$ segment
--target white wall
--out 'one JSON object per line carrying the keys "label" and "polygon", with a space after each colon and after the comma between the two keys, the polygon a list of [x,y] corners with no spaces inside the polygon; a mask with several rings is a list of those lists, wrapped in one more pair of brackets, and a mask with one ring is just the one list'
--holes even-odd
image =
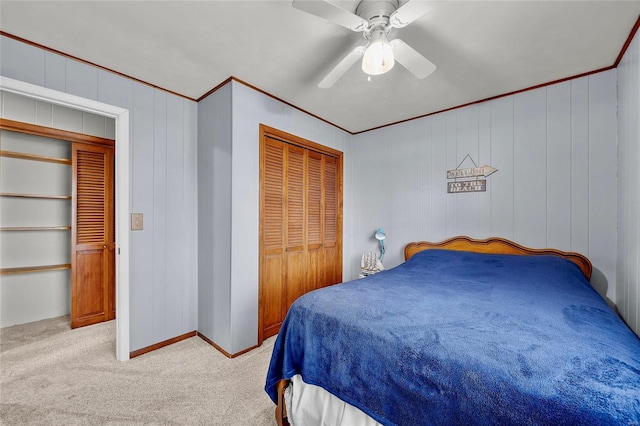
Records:
{"label": "white wall", "polygon": [[[402,251],[406,242],[422,240],[438,241],[457,235],[466,235],[476,238],[503,237],[534,248],[550,247],[580,252],[588,256],[594,264],[593,286],[603,295],[616,301],[616,164],[617,160],[616,71],[612,70],[586,77],[423,118],[355,136],[350,146],[347,165],[352,181],[346,196],[352,205],[349,223],[344,227],[353,239],[353,247],[345,250],[345,261],[357,266],[362,250],[378,249],[373,234],[379,226],[387,231],[385,266],[390,267],[402,262]],[[487,191],[479,193],[446,194],[446,170],[455,168],[468,153],[478,165],[490,165],[500,170],[487,178]],[[472,167],[466,161],[461,167]]]}
{"label": "white wall", "polygon": [[636,333],[640,335],[640,232],[639,228],[640,218],[640,174],[638,170],[640,162],[640,36],[638,32],[625,54],[618,68],[618,117],[619,147],[618,159],[619,165],[618,194],[618,246],[617,279],[618,307],[620,313],[627,323]]}
{"label": "white wall", "polygon": [[135,350],[196,330],[197,320],[197,129],[196,103],[120,76],[3,36],[0,40],[2,59],[0,63],[0,75],[130,110],[130,147],[131,169],[130,202],[132,211],[144,213],[144,231],[130,232],[130,350]]}
{"label": "white wall", "polygon": [[231,178],[232,156],[232,120],[231,116],[232,94],[232,84],[228,83],[211,95],[199,102],[198,107],[198,299],[198,332],[229,352],[231,348],[231,250],[232,245],[231,224],[231,199],[232,183]]}
{"label": "white wall", "polygon": [[[0,328],[70,314],[70,270],[59,270],[34,273],[4,275],[0,287]],[[12,120],[113,139],[115,134],[115,123],[113,119],[36,100],[0,90],[0,117]],[[70,231],[3,231],[0,253],[0,266],[4,268],[12,267],[48,265],[70,263]],[[1,157],[1,167],[0,192],[63,195],[71,195],[71,166]],[[37,226],[71,226],[71,201],[3,197],[0,201],[0,227]],[[12,132],[3,131],[0,146],[2,150],[25,152],[58,158],[71,158],[71,143]]]}

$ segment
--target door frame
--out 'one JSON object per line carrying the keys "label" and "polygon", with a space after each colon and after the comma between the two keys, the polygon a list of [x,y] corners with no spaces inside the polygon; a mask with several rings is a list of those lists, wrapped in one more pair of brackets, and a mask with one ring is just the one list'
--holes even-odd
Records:
{"label": "door frame", "polygon": [[5,77],[0,76],[0,90],[47,102],[116,119],[115,120],[115,149],[116,155],[115,178],[115,197],[116,209],[115,220],[116,242],[116,276],[116,359],[120,361],[128,360],[130,356],[130,317],[129,306],[130,248],[128,224],[128,219],[130,207],[129,196],[130,168],[129,137],[129,110],[119,107]]}

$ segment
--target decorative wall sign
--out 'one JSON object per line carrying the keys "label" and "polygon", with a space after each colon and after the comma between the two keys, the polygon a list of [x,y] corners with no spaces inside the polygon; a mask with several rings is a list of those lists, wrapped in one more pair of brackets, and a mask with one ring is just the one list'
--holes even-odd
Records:
{"label": "decorative wall sign", "polygon": [[472,168],[449,170],[447,172],[447,178],[452,179],[483,176],[486,177],[496,172],[496,169],[488,165],[483,165],[485,166]]}
{"label": "decorative wall sign", "polygon": [[447,192],[450,193],[473,192],[482,192],[486,191],[486,179],[480,180],[471,180],[455,182],[447,182]]}
{"label": "decorative wall sign", "polygon": [[[478,167],[468,153],[454,170],[447,170],[447,179],[455,179],[456,181],[447,183],[447,193],[454,193],[477,192],[482,192],[486,191],[486,179],[477,179],[481,176],[485,177],[489,176],[498,170],[488,165]],[[473,163],[474,167],[461,169],[460,167],[467,158]],[[459,178],[467,178],[470,177],[477,177],[473,180],[466,180],[458,181]]]}

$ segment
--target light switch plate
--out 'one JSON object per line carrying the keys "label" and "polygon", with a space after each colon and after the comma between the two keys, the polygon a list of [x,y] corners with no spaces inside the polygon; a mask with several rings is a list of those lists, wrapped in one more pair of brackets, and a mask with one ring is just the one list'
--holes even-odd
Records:
{"label": "light switch plate", "polygon": [[131,216],[131,230],[143,230],[143,214],[141,213],[132,213]]}

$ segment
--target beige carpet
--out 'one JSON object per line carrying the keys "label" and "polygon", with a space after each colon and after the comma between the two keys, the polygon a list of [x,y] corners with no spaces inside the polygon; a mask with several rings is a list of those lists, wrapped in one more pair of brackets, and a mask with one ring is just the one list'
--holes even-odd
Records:
{"label": "beige carpet", "polygon": [[0,329],[0,424],[5,425],[249,425],[253,426],[274,425],[274,406],[263,389],[274,338],[269,339],[259,348],[233,359],[228,359],[197,336],[124,362],[115,361],[115,321],[73,330],[68,327],[68,316],[24,325]]}

